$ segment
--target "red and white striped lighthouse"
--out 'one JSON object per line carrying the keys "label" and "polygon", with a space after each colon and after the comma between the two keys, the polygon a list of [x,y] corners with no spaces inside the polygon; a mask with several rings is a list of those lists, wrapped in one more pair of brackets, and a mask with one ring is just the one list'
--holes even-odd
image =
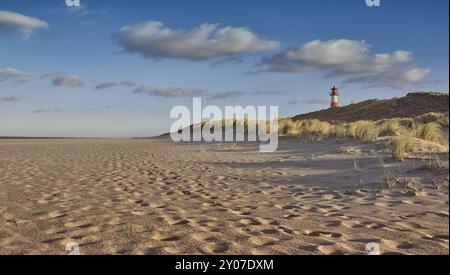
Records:
{"label": "red and white striped lighthouse", "polygon": [[331,99],[331,103],[330,108],[337,108],[339,107],[339,103],[338,100],[339,94],[338,90],[334,85],[330,93]]}

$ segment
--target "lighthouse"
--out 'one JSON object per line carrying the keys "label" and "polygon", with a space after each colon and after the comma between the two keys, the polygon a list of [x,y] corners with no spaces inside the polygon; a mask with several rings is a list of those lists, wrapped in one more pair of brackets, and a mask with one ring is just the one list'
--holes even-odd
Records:
{"label": "lighthouse", "polygon": [[330,108],[338,108],[339,106],[338,100],[339,94],[338,90],[334,85],[333,88],[332,88],[330,93],[331,99],[331,103]]}

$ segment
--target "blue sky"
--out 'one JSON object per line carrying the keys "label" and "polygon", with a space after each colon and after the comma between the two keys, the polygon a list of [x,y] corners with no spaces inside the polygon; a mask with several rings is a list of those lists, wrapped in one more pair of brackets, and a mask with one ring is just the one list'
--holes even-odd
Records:
{"label": "blue sky", "polygon": [[448,92],[449,29],[448,0],[381,0],[381,7],[367,7],[364,0],[335,1],[331,0],[277,1],[260,0],[196,1],[145,1],[81,0],[81,8],[66,7],[64,0],[0,0],[0,136],[66,136],[111,137],[150,136],[167,131],[170,126],[169,111],[175,105],[191,105],[192,96],[201,95],[205,104],[226,105],[279,105],[280,116],[291,116],[301,113],[327,108],[328,91],[332,85],[340,86],[342,104],[373,98],[389,98],[423,90]]}

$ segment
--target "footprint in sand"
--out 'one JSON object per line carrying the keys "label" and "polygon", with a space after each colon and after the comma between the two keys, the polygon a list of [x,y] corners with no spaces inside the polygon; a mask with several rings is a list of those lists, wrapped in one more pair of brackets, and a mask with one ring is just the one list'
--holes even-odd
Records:
{"label": "footprint in sand", "polygon": [[170,254],[181,255],[179,254],[184,254],[186,252],[183,248],[179,247],[170,246],[168,247],[164,247],[163,250],[168,253]]}
{"label": "footprint in sand", "polygon": [[241,219],[240,221],[242,224],[249,225],[261,225],[261,223],[255,219],[249,218],[243,218],[245,219]]}
{"label": "footprint in sand", "polygon": [[60,211],[53,211],[49,213],[48,212],[48,216],[53,219],[54,218],[59,218],[63,217],[68,215],[67,214]]}
{"label": "footprint in sand", "polygon": [[154,239],[158,241],[161,241],[168,242],[180,240],[181,238],[180,236],[174,233],[170,232],[157,232],[151,237]]}
{"label": "footprint in sand", "polygon": [[304,235],[312,237],[319,237],[323,236],[335,238],[338,238],[342,237],[342,234],[334,232],[318,231],[312,231],[306,230]]}
{"label": "footprint in sand", "polygon": [[67,222],[63,225],[69,228],[86,228],[92,226],[92,224],[86,221],[75,221],[71,222]]}
{"label": "footprint in sand", "polygon": [[195,240],[201,242],[215,242],[218,240],[216,236],[214,234],[206,232],[198,232],[200,233],[195,233],[192,235],[190,236]]}
{"label": "footprint in sand", "polygon": [[345,253],[339,248],[335,245],[321,245],[317,247],[317,250],[321,253],[327,255],[341,255]]}
{"label": "footprint in sand", "polygon": [[267,236],[253,236],[248,239],[248,241],[251,243],[258,246],[271,245],[277,243],[278,239],[276,238],[271,237]]}
{"label": "footprint in sand", "polygon": [[228,250],[229,246],[227,243],[211,243],[213,244],[208,244],[202,247],[201,250],[202,250],[209,254],[215,254],[224,253]]}
{"label": "footprint in sand", "polygon": [[181,225],[188,224],[189,222],[189,220],[184,219],[180,217],[164,217],[165,221],[171,225]]}

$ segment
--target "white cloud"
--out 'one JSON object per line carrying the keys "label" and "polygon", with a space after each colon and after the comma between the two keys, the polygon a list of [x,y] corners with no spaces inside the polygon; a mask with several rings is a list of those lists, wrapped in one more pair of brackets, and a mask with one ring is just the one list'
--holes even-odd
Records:
{"label": "white cloud", "polygon": [[151,88],[152,87],[148,86],[143,85],[145,86],[140,86],[136,88],[133,92],[133,93],[140,94],[148,94],[151,92]]}
{"label": "white cloud", "polygon": [[216,24],[204,24],[190,30],[173,30],[164,26],[161,22],[149,21],[142,24],[134,26],[125,26],[115,33],[114,37],[121,46],[128,52],[141,54],[142,56],[156,59],[163,58],[168,58],[194,60],[203,60],[230,57],[236,55],[252,53],[262,51],[271,50],[279,46],[279,42],[264,40],[246,28],[220,27]]}
{"label": "white cloud", "polygon": [[275,91],[263,90],[259,90],[257,91],[252,92],[234,91],[227,91],[219,93],[214,94],[209,97],[209,99],[222,99],[235,98],[247,95],[258,96],[280,96],[288,93],[285,91]]}
{"label": "white cloud", "polygon": [[15,102],[20,101],[24,99],[25,98],[20,96],[16,96],[12,95],[14,96],[0,97],[0,102]]}
{"label": "white cloud", "polygon": [[5,69],[0,69],[0,82],[5,81],[12,81],[15,83],[24,83],[30,81],[34,79],[34,76],[30,73],[18,70],[19,69],[11,68],[3,68]]}
{"label": "white cloud", "polygon": [[119,84],[112,82],[108,82],[106,83],[101,83],[95,86],[94,89],[98,90],[112,88],[117,86]]}
{"label": "white cloud", "polygon": [[365,83],[373,87],[380,87],[387,86],[398,89],[408,88],[415,84],[422,82],[431,71],[430,69],[410,68],[409,69],[391,70],[378,74],[360,76],[349,78],[344,81],[345,84],[358,83]]}
{"label": "white cloud", "polygon": [[281,95],[289,94],[288,93],[287,91],[276,91],[264,90],[261,90],[253,92],[254,95],[266,95],[270,96]]}
{"label": "white cloud", "polygon": [[25,40],[29,38],[35,30],[48,28],[48,24],[44,21],[40,20],[40,19],[8,11],[4,11],[0,10],[0,31],[7,31],[20,32]]}
{"label": "white cloud", "polygon": [[407,51],[397,51],[392,53],[374,54],[370,54],[370,46],[363,41],[358,41],[343,39],[325,41],[315,40],[295,48],[281,52],[271,57],[264,58],[258,66],[261,68],[258,72],[266,72],[301,73],[314,70],[321,70],[325,71],[327,77],[345,76],[347,78],[346,83],[364,83],[372,85],[394,88],[403,88],[410,87],[424,80],[431,70],[416,68],[414,57],[412,53]]}
{"label": "white cloud", "polygon": [[133,92],[133,93],[140,94],[148,94],[153,96],[168,97],[191,97],[200,96],[204,94],[205,93],[204,91],[200,89],[184,88],[155,88],[148,86],[143,86],[136,88]]}
{"label": "white cloud", "polygon": [[128,80],[124,80],[126,81],[118,82],[107,82],[101,83],[95,86],[94,89],[99,90],[112,88],[120,86],[129,87],[133,87],[137,85],[132,81]]}
{"label": "white cloud", "polygon": [[52,77],[52,85],[60,87],[60,86],[73,87],[77,87],[82,86],[84,85],[79,76],[75,75],[74,75],[59,74]]}
{"label": "white cloud", "polygon": [[229,57],[223,58],[213,61],[210,65],[210,67],[215,67],[226,64],[232,63],[239,64],[243,62],[245,60],[241,57],[233,56]]}
{"label": "white cloud", "polygon": [[129,87],[133,87],[137,85],[132,81],[128,80],[124,81],[123,80],[120,84],[123,86]]}
{"label": "white cloud", "polygon": [[64,110],[58,107],[51,109],[41,108],[43,109],[38,109],[32,112],[35,113],[47,113],[60,112],[64,112]]}
{"label": "white cloud", "polygon": [[204,92],[204,91],[200,89],[180,88],[158,88],[154,90],[153,91],[153,95],[157,96],[168,97],[190,97],[199,96],[205,93]]}
{"label": "white cloud", "polygon": [[212,100],[217,99],[224,99],[240,97],[244,95],[245,95],[245,93],[241,91],[229,91],[225,92],[219,93],[213,95],[208,98]]}

